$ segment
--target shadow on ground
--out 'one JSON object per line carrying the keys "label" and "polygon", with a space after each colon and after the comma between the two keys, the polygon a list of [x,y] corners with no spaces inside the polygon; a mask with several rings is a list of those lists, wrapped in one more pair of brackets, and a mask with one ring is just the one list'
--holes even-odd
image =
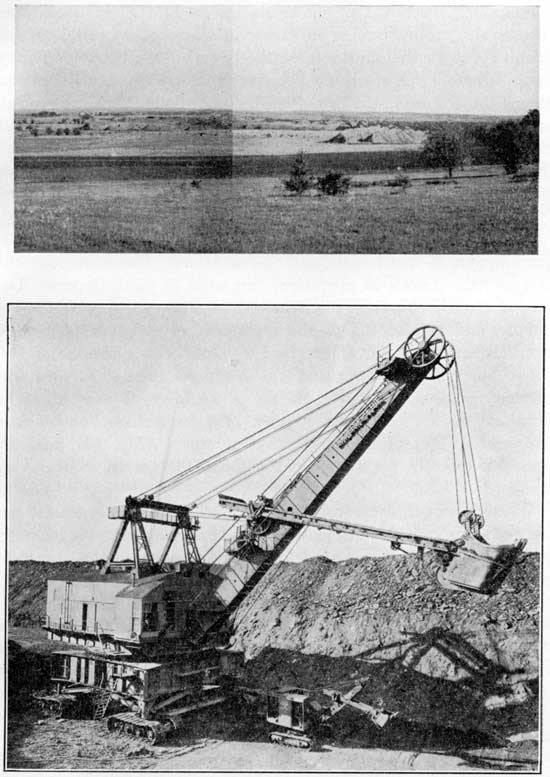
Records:
{"label": "shadow on ground", "polygon": [[[355,699],[398,713],[383,729],[377,729],[364,714],[347,707],[332,718],[330,733],[317,747],[360,748],[460,756],[467,767],[505,771],[536,770],[538,763],[538,680],[523,676],[520,668],[511,671],[488,659],[459,634],[439,628],[422,633],[403,633],[403,639],[350,657],[333,657],[272,648],[265,649],[246,665],[245,686],[262,690],[291,685],[319,693],[324,688],[350,689],[361,680],[363,688]],[[47,677],[45,656],[9,642],[9,666],[8,767],[32,769],[65,768],[128,769],[138,753],[140,770],[163,759],[220,742],[268,742],[270,728],[265,721],[265,696],[258,696],[256,704],[246,708],[239,693],[229,699],[223,707],[201,712],[186,719],[184,727],[154,753],[141,751],[142,742],[106,733],[105,721],[45,721],[33,707],[32,691],[45,685]]]}

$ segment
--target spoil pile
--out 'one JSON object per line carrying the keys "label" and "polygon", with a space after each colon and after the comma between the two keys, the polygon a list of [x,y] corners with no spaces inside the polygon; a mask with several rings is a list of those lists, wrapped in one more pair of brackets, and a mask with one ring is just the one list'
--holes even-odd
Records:
{"label": "spoil pile", "polygon": [[10,626],[27,626],[38,625],[46,615],[46,595],[48,579],[64,579],[66,575],[73,575],[77,572],[85,572],[92,571],[95,567],[94,562],[46,562],[30,560],[9,561],[8,602],[8,616]]}
{"label": "spoil pile", "polygon": [[[488,659],[511,671],[521,668],[528,672],[538,672],[539,582],[539,554],[527,553],[513,570],[497,594],[492,597],[442,588],[436,580],[437,561],[428,553],[422,563],[416,556],[365,557],[337,563],[323,557],[309,559],[300,563],[279,563],[248,597],[235,615],[235,646],[245,650],[247,658],[252,658],[267,646],[331,656],[347,656],[383,650],[387,657],[402,655],[411,640],[434,629],[443,629],[463,637]],[[437,657],[427,654],[424,662],[435,676],[447,677],[450,671],[460,678],[460,670]]]}
{"label": "spoil pile", "polygon": [[337,126],[338,134],[334,136],[329,136],[324,142],[332,143],[337,142],[376,144],[392,145],[395,144],[399,145],[408,144],[421,145],[426,139],[426,133],[421,130],[415,130],[409,127],[403,127],[380,125],[368,125],[361,122],[353,127],[342,125]]}
{"label": "spoil pile", "polygon": [[[530,694],[535,693],[538,674],[539,615],[539,556],[535,553],[526,554],[494,597],[443,589],[436,581],[437,562],[429,553],[422,562],[415,556],[368,557],[336,563],[326,558],[315,558],[299,563],[280,563],[235,613],[234,647],[245,650],[251,680],[264,687],[293,684],[312,689],[348,681],[348,688],[361,677],[369,678],[357,700],[382,705],[425,725],[439,724],[457,728],[492,728],[510,706],[501,702],[505,695],[524,692],[519,683],[527,683],[528,698],[521,698],[515,707],[530,719],[524,725],[536,727],[536,704]],[[488,710],[487,699],[495,699],[496,713]],[[512,732],[518,720],[510,722]]]}

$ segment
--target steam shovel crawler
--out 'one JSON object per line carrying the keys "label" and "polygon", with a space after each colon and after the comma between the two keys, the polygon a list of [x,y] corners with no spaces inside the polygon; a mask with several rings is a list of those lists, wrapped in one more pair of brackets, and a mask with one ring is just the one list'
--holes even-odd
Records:
{"label": "steam shovel crawler", "polygon": [[[109,517],[120,522],[111,550],[94,574],[48,581],[47,613],[44,626],[50,638],[72,646],[53,654],[51,704],[67,714],[90,714],[98,720],[108,714],[107,729],[159,741],[185,725],[186,717],[204,709],[218,707],[239,687],[246,687],[243,654],[229,647],[231,616],[291,546],[305,526],[385,540],[399,550],[404,546],[435,551],[442,564],[437,577],[443,586],[489,595],[497,591],[526,543],[493,547],[480,535],[484,520],[463,395],[453,347],[437,327],[425,325],[414,331],[400,346],[378,354],[376,364],[269,425],[153,487],[109,511]],[[464,534],[454,541],[392,531],[317,515],[327,498],[423,381],[447,376],[459,514]],[[393,713],[354,701],[353,696],[329,691],[329,712],[315,704],[308,691],[278,689],[272,695],[278,699],[277,712],[272,705],[266,719],[283,720],[283,707],[290,702],[290,721],[273,731],[273,740],[304,746],[311,721],[324,723],[344,705],[362,710],[374,725],[386,725]],[[247,469],[183,506],[164,501],[165,493],[297,423],[314,420],[317,426]],[[291,460],[258,498],[251,501],[218,493],[283,460]],[[220,519],[232,522],[217,542],[225,541],[216,563],[205,563],[196,540],[201,520]],[[170,530],[161,554],[153,555],[146,527],[159,525]],[[117,560],[125,534],[131,538],[132,559]],[[200,505],[217,495],[221,512],[201,513]],[[182,560],[174,563],[167,561],[178,535],[182,542]],[[332,414],[319,425],[319,414],[329,408]]]}

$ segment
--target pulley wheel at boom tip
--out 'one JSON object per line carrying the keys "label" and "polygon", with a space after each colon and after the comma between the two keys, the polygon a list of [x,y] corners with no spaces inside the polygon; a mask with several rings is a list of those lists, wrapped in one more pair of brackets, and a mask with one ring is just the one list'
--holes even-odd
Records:
{"label": "pulley wheel at boom tip", "polygon": [[422,369],[436,362],[443,351],[447,340],[441,330],[434,326],[430,325],[425,325],[418,328],[411,333],[407,339],[404,346],[404,356],[408,363],[414,368]]}
{"label": "pulley wheel at boom tip", "polygon": [[438,379],[447,373],[453,366],[456,360],[456,355],[454,347],[451,343],[446,342],[438,360],[424,378],[431,380]]}

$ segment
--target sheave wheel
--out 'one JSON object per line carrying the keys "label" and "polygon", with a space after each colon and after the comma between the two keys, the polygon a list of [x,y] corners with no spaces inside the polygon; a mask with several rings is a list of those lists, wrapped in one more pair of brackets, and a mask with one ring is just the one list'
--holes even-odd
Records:
{"label": "sheave wheel", "polygon": [[425,325],[417,329],[410,334],[404,346],[404,354],[407,361],[413,368],[424,369],[428,366],[437,362],[445,347],[446,343],[446,339],[442,331],[435,326]]}
{"label": "sheave wheel", "polygon": [[426,374],[425,378],[429,380],[437,379],[447,373],[451,368],[455,362],[456,358],[456,355],[454,347],[451,343],[446,342],[437,362],[434,365],[430,371]]}

